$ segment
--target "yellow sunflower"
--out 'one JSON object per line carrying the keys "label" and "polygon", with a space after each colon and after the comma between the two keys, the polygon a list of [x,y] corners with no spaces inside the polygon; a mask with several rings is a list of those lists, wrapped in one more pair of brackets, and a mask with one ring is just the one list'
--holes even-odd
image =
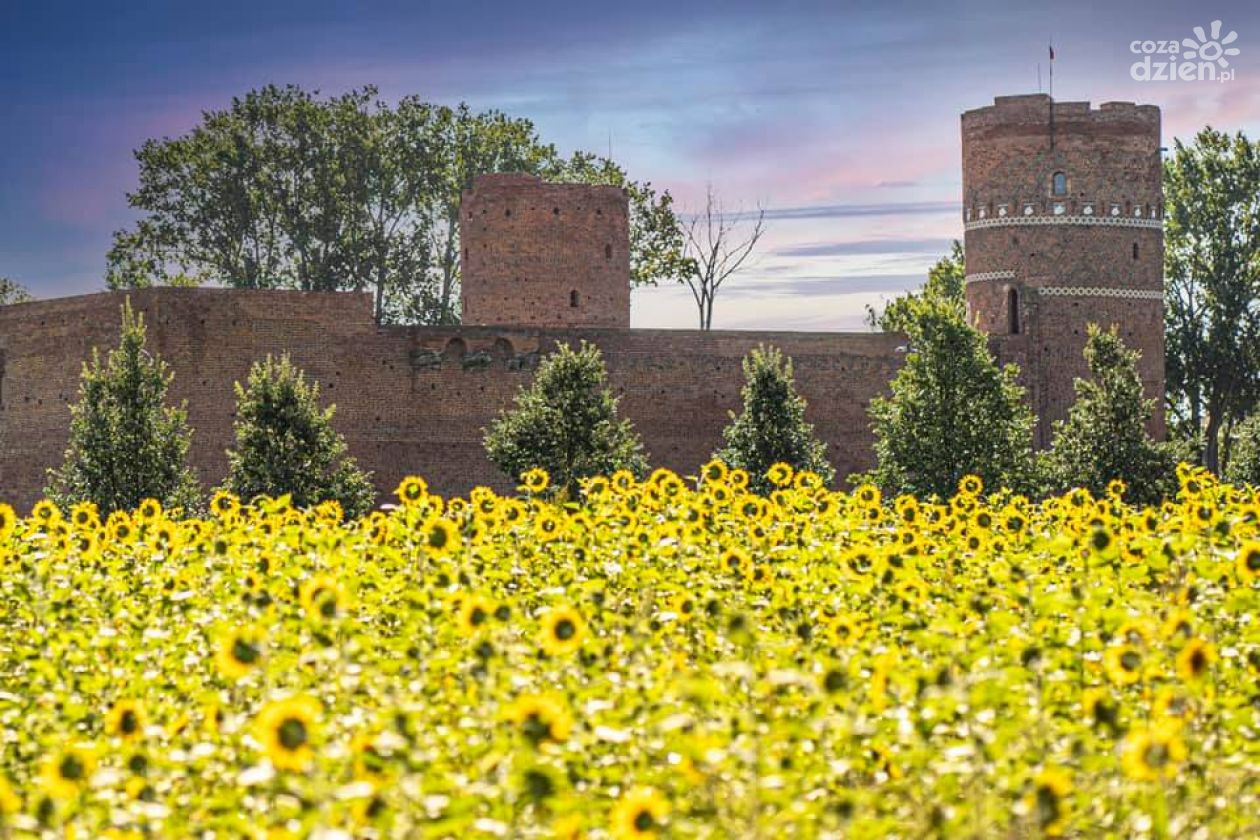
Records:
{"label": "yellow sunflower", "polygon": [[1239,580],[1247,584],[1254,583],[1260,575],[1260,542],[1248,542],[1238,552],[1236,560],[1236,569]]}
{"label": "yellow sunflower", "polygon": [[16,512],[10,505],[4,503],[0,503],[0,543],[5,541],[15,532],[18,519]]}
{"label": "yellow sunflower", "polygon": [[300,588],[300,601],[308,616],[318,619],[334,619],[341,613],[344,603],[344,593],[336,580],[327,574],[319,574],[305,581]]}
{"label": "yellow sunflower", "polygon": [[794,472],[792,467],[788,464],[784,462],[777,462],[770,467],[765,474],[766,479],[773,485],[780,488],[788,486],[792,481]]}
{"label": "yellow sunflower", "polygon": [[518,727],[527,741],[535,747],[548,743],[560,743],[568,739],[572,726],[572,720],[564,704],[555,697],[543,695],[531,694],[520,697],[508,710],[507,718]]}
{"label": "yellow sunflower", "polygon": [[240,503],[238,498],[226,490],[219,490],[213,496],[210,503],[210,510],[221,519],[229,519],[236,516],[240,510]]}
{"label": "yellow sunflower", "polygon": [[480,631],[493,615],[496,605],[492,600],[480,595],[473,595],[462,600],[458,613],[458,627],[464,635],[472,635]]}
{"label": "yellow sunflower", "polygon": [[402,479],[395,491],[397,498],[404,507],[411,507],[422,501],[428,493],[427,483],[422,478],[415,476],[407,476]]}
{"label": "yellow sunflower", "polygon": [[313,756],[313,744],[316,733],[315,728],[320,712],[319,702],[310,696],[300,695],[268,703],[259,713],[256,720],[256,736],[273,765],[278,769],[300,771],[305,769]]}
{"label": "yellow sunflower", "polygon": [[216,651],[216,664],[220,673],[229,680],[236,681],[246,676],[262,663],[263,655],[263,636],[257,629],[252,627],[243,627],[232,631],[224,635]]}
{"label": "yellow sunflower", "polygon": [[439,558],[448,557],[460,547],[460,534],[457,526],[449,520],[441,518],[434,518],[425,527],[425,547],[430,555]]}
{"label": "yellow sunflower", "polygon": [[656,837],[669,811],[668,804],[660,794],[649,788],[639,788],[628,792],[615,803],[610,814],[610,831],[613,836],[625,840],[642,840]]}
{"label": "yellow sunflower", "polygon": [[1047,768],[1038,773],[1034,780],[1029,804],[1039,827],[1045,836],[1054,837],[1061,836],[1066,829],[1070,814],[1069,804],[1067,798],[1072,789],[1070,779],[1064,771],[1054,768]]}
{"label": "yellow sunflower", "polygon": [[1199,639],[1190,639],[1178,654],[1176,660],[1177,672],[1185,682],[1197,681],[1203,678],[1207,673],[1215,659],[1215,649],[1211,644]]}
{"label": "yellow sunflower", "polygon": [[1135,683],[1141,679],[1143,673],[1144,659],[1142,652],[1130,643],[1109,647],[1104,656],[1104,667],[1110,679],[1114,682],[1121,685],[1127,685]]}
{"label": "yellow sunflower", "polygon": [[565,605],[551,610],[542,616],[541,622],[542,628],[540,643],[545,652],[555,657],[572,653],[580,648],[586,635],[586,625],[580,613],[572,607]]}
{"label": "yellow sunflower", "polygon": [[541,493],[546,491],[550,484],[550,477],[547,471],[538,466],[524,472],[521,476],[522,487],[525,491],[535,494]]}
{"label": "yellow sunflower", "polygon": [[142,736],[146,718],[142,706],[134,700],[119,700],[110,710],[106,717],[106,730],[110,735],[118,737],[125,741],[130,742],[138,740]]}
{"label": "yellow sunflower", "polygon": [[1179,765],[1187,758],[1187,749],[1179,733],[1181,727],[1174,721],[1167,720],[1152,727],[1131,730],[1123,743],[1122,765],[1126,774],[1132,778],[1145,781],[1175,778]]}
{"label": "yellow sunflower", "polygon": [[72,799],[85,789],[95,768],[96,760],[94,751],[86,745],[73,745],[50,755],[45,759],[41,776],[42,787],[47,794],[54,799]]}

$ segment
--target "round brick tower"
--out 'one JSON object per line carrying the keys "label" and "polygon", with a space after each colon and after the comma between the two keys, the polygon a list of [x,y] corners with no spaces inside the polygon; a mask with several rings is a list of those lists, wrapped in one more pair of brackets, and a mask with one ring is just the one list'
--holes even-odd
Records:
{"label": "round brick tower", "polygon": [[1154,106],[1112,102],[1093,110],[1087,102],[1055,102],[1047,95],[997,97],[994,104],[962,114],[963,200],[966,259],[966,299],[973,324],[989,333],[998,361],[1019,363],[1038,422],[1036,441],[1041,448],[1049,445],[1053,421],[1064,418],[1075,397],[1073,383],[1087,371],[1082,355],[1088,324],[1117,325],[1126,344],[1141,352],[1139,368],[1147,397],[1157,400],[1151,433],[1163,437],[1164,356],[1162,199],[1159,109]]}

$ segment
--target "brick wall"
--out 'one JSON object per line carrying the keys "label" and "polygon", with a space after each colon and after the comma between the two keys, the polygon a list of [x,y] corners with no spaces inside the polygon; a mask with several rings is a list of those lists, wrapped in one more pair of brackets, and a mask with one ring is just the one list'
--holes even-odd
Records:
{"label": "brick wall", "polygon": [[[841,476],[870,466],[872,437],[864,408],[883,389],[899,365],[901,337],[888,335],[475,327],[376,327],[368,295],[208,289],[155,289],[130,292],[133,307],[146,314],[150,347],[173,366],[172,398],[187,402],[194,433],[191,459],[206,487],[224,477],[234,405],[232,383],[245,378],[252,360],[285,350],[321,385],[323,400],[338,404],[334,422],[363,466],[374,471],[377,488],[388,494],[404,474],[421,473],[443,492],[461,493],[478,484],[512,487],[485,459],[481,431],[529,380],[540,356],[560,342],[588,339],[602,347],[624,415],[635,421],[655,464],[692,472],[719,445],[728,410],[739,408],[742,356],[760,342],[774,342],[795,360],[798,387],[809,401],[808,417],[816,425]],[[61,462],[81,364],[95,346],[106,350],[116,344],[122,293],[102,294],[0,307],[0,498],[25,507],[38,497],[46,468]]]}
{"label": "brick wall", "polygon": [[630,312],[628,201],[625,191],[616,187],[547,183],[534,176],[519,174],[496,174],[477,177],[473,189],[464,193],[461,206],[461,263],[463,323],[473,325],[503,325],[628,328]]}

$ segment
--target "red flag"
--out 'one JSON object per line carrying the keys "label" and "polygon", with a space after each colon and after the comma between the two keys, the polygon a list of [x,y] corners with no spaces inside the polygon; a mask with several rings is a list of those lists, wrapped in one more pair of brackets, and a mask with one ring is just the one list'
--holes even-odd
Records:
{"label": "red flag", "polygon": [[1054,50],[1052,45],[1049,45],[1049,57],[1050,61],[1054,61],[1055,55]]}

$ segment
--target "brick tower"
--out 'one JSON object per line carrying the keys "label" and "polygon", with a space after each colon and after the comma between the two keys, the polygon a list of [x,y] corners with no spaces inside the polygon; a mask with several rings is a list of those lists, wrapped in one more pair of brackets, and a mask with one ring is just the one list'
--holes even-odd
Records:
{"label": "brick tower", "polygon": [[1036,441],[1041,448],[1049,445],[1053,421],[1063,419],[1074,399],[1073,379],[1086,373],[1082,352],[1088,324],[1117,325],[1126,344],[1141,352],[1139,368],[1147,397],[1157,400],[1151,433],[1163,437],[1164,356],[1162,199],[1159,108],[1112,101],[1092,110],[1088,102],[1055,102],[1047,95],[996,97],[994,105],[965,112],[961,117],[967,304],[972,323],[989,333],[999,361],[1019,363],[1038,422]]}
{"label": "brick tower", "polygon": [[473,188],[463,194],[460,211],[462,248],[461,263],[463,323],[470,325],[505,325],[629,329],[630,303],[628,200],[625,191],[617,187],[549,183],[527,174],[495,174],[476,177]]}

